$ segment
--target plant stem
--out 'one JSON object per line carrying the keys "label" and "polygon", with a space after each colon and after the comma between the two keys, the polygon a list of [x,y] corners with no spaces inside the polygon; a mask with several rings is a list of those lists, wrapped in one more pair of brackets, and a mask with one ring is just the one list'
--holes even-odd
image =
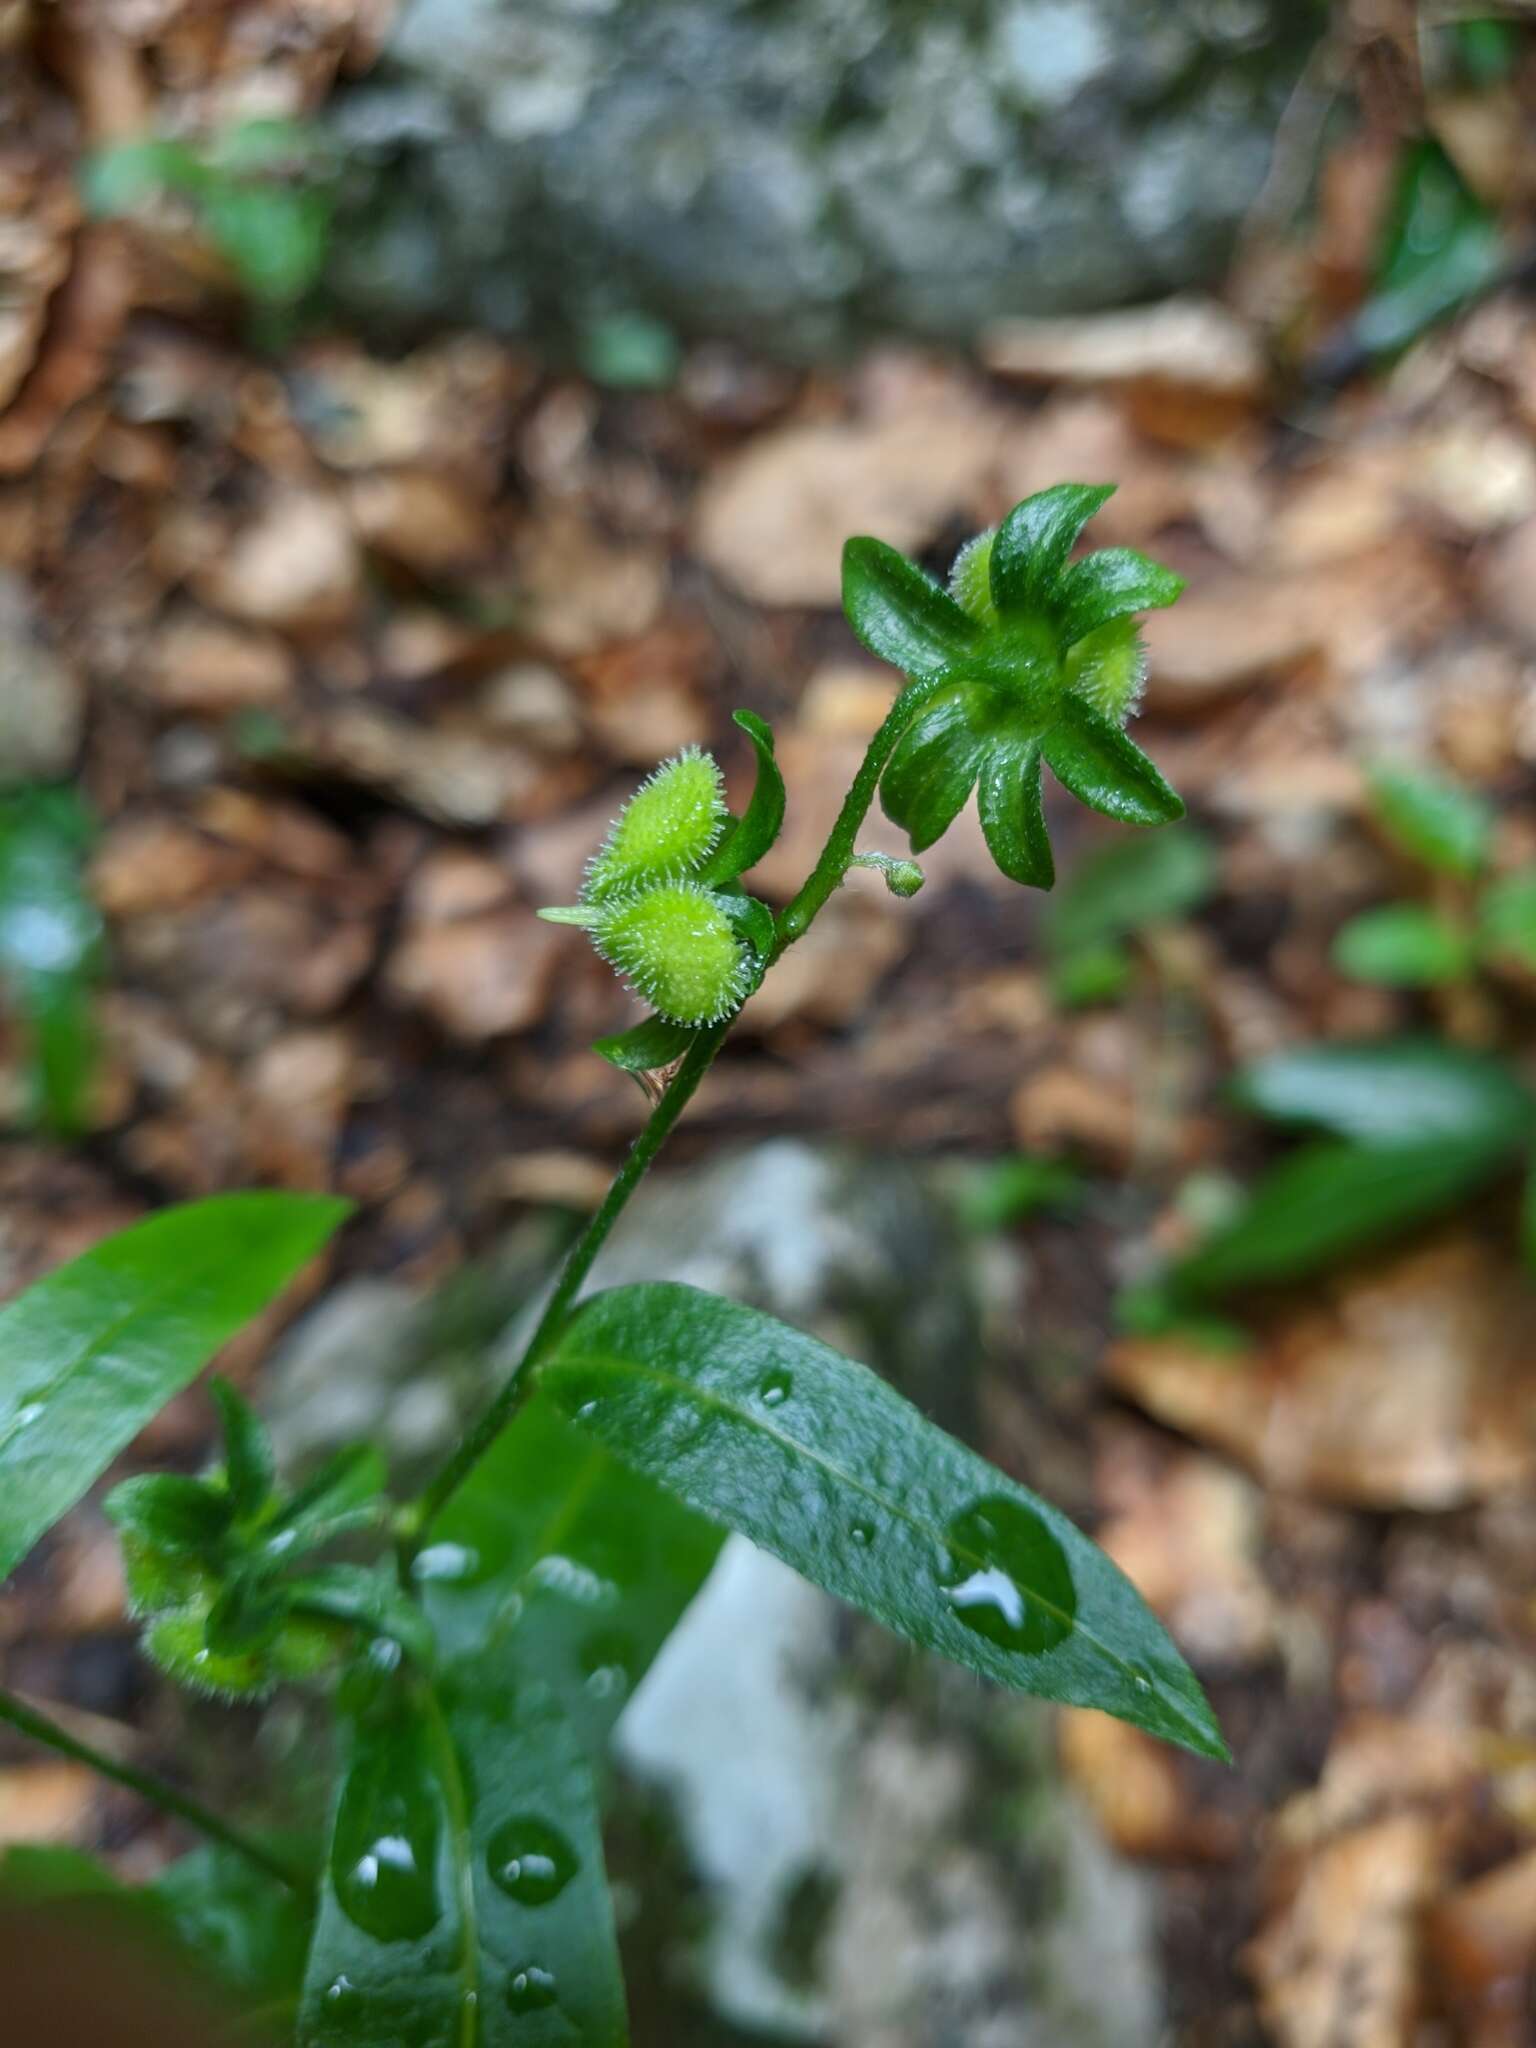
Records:
{"label": "plant stem", "polygon": [[525,1398],[531,1373],[565,1321],[577,1293],[625,1205],[709,1069],[727,1033],[731,1018],[705,1028],[696,1036],[599,1207],[567,1255],[550,1298],[517,1366],[479,1419],[471,1426],[449,1459],[407,1511],[401,1536],[408,1555],[417,1549],[437,1514],[482,1458]]}
{"label": "plant stem", "polygon": [[[617,1219],[712,1064],[734,1020],[730,1017],[699,1031],[594,1216],[567,1255],[553,1291],[518,1365],[430,1483],[395,1519],[403,1582],[409,1583],[408,1567],[437,1515],[479,1463],[526,1398],[533,1369],[556,1338],[595,1259]],[[844,876],[855,851],[855,839],[873,800],[882,773],[904,730],[947,679],[936,676],[906,685],[873,739],[811,875],[776,922],[777,937],[770,963],[806,931]]]}
{"label": "plant stem", "polygon": [[308,1880],[263,1845],[199,1803],[153,1775],[117,1761],[85,1743],[8,1691],[0,1688],[0,1722],[8,1723],[26,1736],[140,1795],[154,1806],[177,1817],[212,1840],[236,1852],[258,1868],[304,1897],[313,1890]]}

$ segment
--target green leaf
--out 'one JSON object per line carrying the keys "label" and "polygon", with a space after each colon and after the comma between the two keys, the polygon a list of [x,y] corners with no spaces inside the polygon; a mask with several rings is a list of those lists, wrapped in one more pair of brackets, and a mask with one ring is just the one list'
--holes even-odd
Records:
{"label": "green leaf", "polygon": [[1536,1274],[1536,1158],[1533,1158],[1526,1175],[1522,1196],[1520,1236],[1522,1254],[1526,1267]]}
{"label": "green leaf", "polygon": [[194,151],[183,143],[152,137],[119,142],[87,155],[80,169],[80,188],[87,212],[99,218],[134,212],[163,189],[196,193],[206,178],[204,166]]}
{"label": "green leaf", "polygon": [[1199,1295],[1293,1279],[1321,1269],[1366,1246],[1384,1242],[1467,1199],[1501,1170],[1502,1158],[1483,1140],[1440,1139],[1426,1143],[1362,1146],[1347,1141],[1321,1140],[1300,1148],[1262,1179],[1237,1217],[1173,1269],[1173,1280],[1180,1293]]}
{"label": "green leaf", "polygon": [[1181,919],[1200,907],[1216,889],[1217,863],[1212,841],[1192,826],[1114,841],[1080,860],[1049,906],[1044,933],[1052,952],[1066,954],[1103,946],[1160,924]]}
{"label": "green leaf", "polygon": [[17,1843],[0,1851],[0,1904],[25,1906],[62,1899],[124,1896],[126,1889],[115,1874],[93,1857],[68,1847]]}
{"label": "green leaf", "polygon": [[387,1477],[383,1456],[371,1443],[352,1443],[332,1454],[273,1512],[263,1526],[263,1536],[283,1556],[291,1558],[347,1532],[369,1526],[377,1521]]}
{"label": "green leaf", "polygon": [[1063,639],[1069,645],[1112,622],[1150,609],[1164,608],[1173,604],[1185,588],[1185,579],[1134,550],[1116,547],[1092,553],[1071,566],[1061,580],[1054,603]]}
{"label": "green leaf", "polygon": [[846,541],[842,561],[843,606],[850,626],[867,650],[910,676],[928,676],[948,665],[978,642],[980,628],[947,591],[913,563],[885,543],[867,536]]}
{"label": "green leaf", "polygon": [[234,1504],[224,1487],[176,1474],[154,1474],[135,1477],[116,1487],[105,1502],[106,1513],[118,1531],[170,1556],[204,1557],[220,1545],[232,1520]]}
{"label": "green leaf", "polygon": [[656,1015],[624,1032],[598,1039],[591,1048],[611,1064],[626,1072],[641,1073],[668,1066],[681,1059],[697,1034],[696,1029]]}
{"label": "green leaf", "polygon": [[601,1752],[614,1720],[706,1577],[720,1548],[720,1532],[565,1422],[549,1400],[533,1397],[431,1528],[431,1541],[416,1559],[417,1586],[446,1658],[480,1652],[515,1669],[536,1671],[553,1690],[595,1756]]}
{"label": "green leaf", "polygon": [[429,1669],[436,1659],[436,1638],[420,1606],[401,1589],[391,1567],[339,1563],[318,1567],[282,1585],[281,1590],[289,1607],[295,1612],[348,1624],[399,1646],[422,1666]]}
{"label": "green leaf", "polygon": [[1059,720],[1044,736],[1043,755],[1059,781],[1084,804],[1122,822],[1146,826],[1172,823],[1184,815],[1184,805],[1149,759],[1124,731],[1080,700],[1067,696],[1062,699]]}
{"label": "green leaf", "polygon": [[1360,914],[1341,927],[1333,942],[1332,959],[1341,972],[1363,982],[1392,987],[1426,987],[1463,979],[1471,969],[1473,954],[1471,936],[1460,924],[1426,907],[1413,904],[1390,904]]}
{"label": "green leaf", "polygon": [[275,1481],[275,1466],[269,1434],[252,1408],[226,1380],[216,1376],[208,1387],[219,1411],[225,1446],[225,1476],[230,1500],[237,1515],[249,1516],[258,1512],[269,1500]]}
{"label": "green leaf", "polygon": [[1373,1146],[1428,1144],[1439,1140],[1485,1145],[1497,1156],[1519,1148],[1536,1125],[1536,1102],[1510,1067],[1495,1057],[1431,1040],[1404,1039],[1375,1043],[1307,1046],[1253,1065],[1238,1077],[1233,1091],[1241,1105],[1278,1122],[1308,1125]]}
{"label": "green leaf", "polygon": [[904,734],[885,770],[880,791],[883,810],[892,821],[908,832],[913,852],[920,853],[942,836],[969,798],[986,754],[985,744],[972,729],[964,699],[949,695],[922,712]]}
{"label": "green leaf", "polygon": [[1485,953],[1496,963],[1508,963],[1529,971],[1536,971],[1536,870],[1524,869],[1501,878],[1486,889],[1480,905],[1480,943]]}
{"label": "green leaf", "polygon": [[264,2018],[290,2017],[296,2007],[313,1923],[313,1910],[288,1887],[260,1872],[244,1857],[219,1845],[206,1845],[183,1856],[161,1873],[144,1895],[156,1903],[181,1946],[239,1997],[246,2010],[258,2009]]}
{"label": "green leaf", "polygon": [[36,787],[0,801],[0,972],[15,991],[28,1020],[31,1044],[34,1114],[52,1129],[68,1134],[80,1128],[96,1063],[95,992],[102,965],[101,919],[84,886],[83,867],[95,828],[91,816],[70,789]]}
{"label": "green leaf", "polygon": [[995,1232],[1044,1210],[1070,1211],[1082,1207],[1088,1187],[1081,1173],[1067,1162],[1037,1155],[1016,1154],[973,1169],[962,1183],[959,1198],[960,1217],[969,1230],[981,1233]]}
{"label": "green leaf", "polygon": [[509,1689],[503,1672],[468,1661],[444,1676],[440,1690],[399,1684],[356,1719],[337,1805],[297,2031],[303,2048],[557,2048],[622,2048],[628,2035],[590,1771],[570,1724],[533,1683]]}
{"label": "green leaf", "polygon": [[1038,492],[1015,506],[1000,525],[991,551],[990,571],[992,602],[1002,615],[1043,610],[1083,528],[1116,490],[1115,484],[1094,486],[1066,483]]}
{"label": "green leaf", "polygon": [[1054,861],[1042,808],[1041,783],[1041,750],[1038,742],[1026,742],[1009,747],[995,743],[987,752],[978,781],[978,810],[983,833],[994,861],[1003,874],[1023,885],[1051,889],[1055,876]]}
{"label": "green leaf", "polygon": [[1397,186],[1377,260],[1374,291],[1354,324],[1356,344],[1371,353],[1389,353],[1403,348],[1428,327],[1455,310],[1496,276],[1503,258],[1499,220],[1470,187],[1441,144],[1431,137],[1402,148]]}
{"label": "green leaf", "polygon": [[1368,785],[1373,811],[1388,836],[1406,853],[1435,870],[1467,879],[1475,875],[1486,861],[1494,823],[1493,809],[1480,797],[1450,780],[1426,771],[1380,763],[1369,772]]}
{"label": "green leaf", "polygon": [[273,304],[289,304],[301,297],[317,279],[324,263],[331,216],[329,200],[317,191],[267,184],[244,184],[219,179],[206,190],[202,204],[207,231],[251,297]]}
{"label": "green leaf", "polygon": [[1135,976],[1135,959],[1126,947],[1116,941],[1065,953],[1053,962],[1049,977],[1050,991],[1056,1002],[1064,1008],[1078,1008],[1117,1001],[1130,986]]}
{"label": "green leaf", "polygon": [[750,711],[737,710],[732,719],[749,736],[757,755],[757,774],[753,794],[744,815],[732,825],[699,877],[707,884],[717,886],[744,873],[762,859],[780,835],[786,806],[785,785],[776,761],[773,734],[767,723]]}
{"label": "green leaf", "polygon": [[1101,1708],[1205,1755],[1225,1756],[1224,1744],[1199,1687],[1129,1582],[1066,1518],[937,1429],[871,1371],[773,1318],[679,1284],[615,1288],[580,1305],[539,1374],[540,1383],[578,1427],[691,1506],[746,1535],[816,1583],[917,1643],[1005,1684],[1064,1702]]}
{"label": "green leaf", "polygon": [[45,1531],[75,1504],[131,1439],[243,1324],[269,1303],[315,1254],[348,1213],[348,1203],[318,1196],[261,1192],[221,1196],[163,1212],[115,1236],[36,1283],[0,1313],[0,1578],[9,1573]]}

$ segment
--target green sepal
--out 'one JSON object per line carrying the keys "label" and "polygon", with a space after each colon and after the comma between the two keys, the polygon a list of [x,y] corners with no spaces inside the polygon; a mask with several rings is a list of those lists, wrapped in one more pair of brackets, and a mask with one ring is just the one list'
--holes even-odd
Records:
{"label": "green sepal", "polygon": [[748,895],[724,891],[715,896],[717,903],[745,940],[754,957],[754,971],[759,982],[775,945],[776,929],[773,914],[766,904]]}
{"label": "green sepal", "polygon": [[396,1644],[422,1669],[431,1670],[437,1658],[434,1633],[420,1605],[402,1590],[387,1567],[336,1564],[318,1568],[287,1583],[284,1589],[293,1612],[345,1624]]}
{"label": "green sepal", "polygon": [[321,1463],[310,1478],[273,1511],[262,1525],[262,1540],[269,1551],[291,1558],[342,1535],[375,1526],[381,1517],[387,1474],[383,1457],[375,1445],[363,1442],[346,1445]]}
{"label": "green sepal", "polygon": [[1185,579],[1131,548],[1111,548],[1089,555],[1066,570],[1055,592],[1053,607],[1065,642],[1070,645],[1111,622],[1139,612],[1172,606],[1185,587]]}
{"label": "green sepal", "polygon": [[1142,750],[1121,729],[1080,699],[1064,696],[1056,724],[1045,734],[1042,744],[1046,762],[1068,791],[1089,807],[1122,822],[1145,826],[1169,824],[1184,815],[1184,804]]}
{"label": "green sepal", "polygon": [[234,1510],[239,1517],[254,1516],[270,1500],[275,1480],[275,1464],[270,1437],[254,1410],[224,1378],[216,1376],[209,1383],[209,1391],[219,1411],[225,1446],[225,1480]]}
{"label": "green sepal", "polygon": [[988,848],[1001,873],[1026,886],[1049,890],[1055,879],[1054,860],[1042,807],[1040,742],[1034,740],[1011,747],[995,746],[986,753],[977,784],[979,818]]}
{"label": "green sepal", "polygon": [[731,881],[757,864],[775,843],[782,827],[786,806],[785,785],[775,757],[774,735],[765,721],[749,710],[736,710],[732,721],[747,734],[756,752],[757,772],[753,793],[743,817],[727,826],[724,839],[698,876],[708,886]]}
{"label": "green sepal", "polygon": [[920,853],[942,836],[963,807],[975,785],[986,747],[971,728],[964,698],[950,694],[922,713],[904,734],[884,772],[880,790],[882,806],[892,821],[909,833],[913,853]]}
{"label": "green sepal", "polygon": [[1046,606],[1083,527],[1115,492],[1116,486],[1063,483],[1034,494],[1013,508],[999,528],[991,553],[990,570],[992,601],[999,614],[1037,612]]}
{"label": "green sepal", "polygon": [[286,1586],[259,1570],[238,1570],[219,1593],[207,1615],[204,1632],[206,1645],[217,1656],[246,1656],[261,1651],[277,1637],[289,1610]]}
{"label": "green sepal", "polygon": [[104,1503],[106,1514],[121,1536],[169,1556],[201,1559],[217,1553],[234,1518],[234,1502],[223,1485],[174,1474],[153,1474],[135,1477],[116,1486]]}
{"label": "green sepal", "polygon": [[643,1073],[672,1065],[684,1055],[697,1034],[696,1028],[654,1015],[621,1033],[594,1040],[592,1049],[616,1068],[629,1073]]}
{"label": "green sepal", "polygon": [[842,561],[843,608],[849,623],[861,643],[872,653],[913,678],[932,675],[975,647],[982,629],[943,587],[890,545],[870,537],[854,537],[845,543]]}

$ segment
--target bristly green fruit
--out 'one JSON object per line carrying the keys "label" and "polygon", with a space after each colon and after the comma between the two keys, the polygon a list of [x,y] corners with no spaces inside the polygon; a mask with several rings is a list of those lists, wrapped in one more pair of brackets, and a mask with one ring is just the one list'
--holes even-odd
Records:
{"label": "bristly green fruit", "polygon": [[590,930],[597,950],[662,1017],[683,1025],[703,1025],[726,1017],[749,993],[750,977],[746,950],[735,925],[711,892],[692,880],[665,883],[602,906]]}
{"label": "bristly green fruit", "polygon": [[1040,800],[1042,763],[1083,803],[1123,822],[1158,826],[1182,816],[1183,803],[1122,727],[1139,702],[1146,664],[1134,615],[1174,603],[1183,579],[1131,549],[1113,548],[1068,560],[1082,529],[1114,487],[1065,484],[1039,493],[1017,505],[994,532],[977,536],[959,555],[947,590],[886,544],[866,537],[849,541],[844,552],[844,603],[849,622],[866,647],[927,687],[926,703],[897,744],[880,784],[883,807],[920,852],[944,834],[974,790],[988,847],[1002,872],[1024,884],[1049,888],[1055,872]]}
{"label": "bristly green fruit", "polygon": [[589,864],[582,901],[598,904],[657,882],[680,880],[699,871],[719,843],[727,818],[721,771],[712,756],[693,746],[659,766],[622,809],[604,844]]}

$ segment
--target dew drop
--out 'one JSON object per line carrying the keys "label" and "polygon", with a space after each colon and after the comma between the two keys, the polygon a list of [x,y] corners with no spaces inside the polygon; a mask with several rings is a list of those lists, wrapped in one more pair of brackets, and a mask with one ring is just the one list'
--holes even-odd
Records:
{"label": "dew drop", "polygon": [[772,1409],[780,1407],[789,1399],[792,1389],[792,1378],[787,1371],[776,1370],[765,1377],[759,1388],[759,1396],[764,1406]]}
{"label": "dew drop", "polygon": [[528,2013],[546,2009],[555,2004],[558,1990],[556,1979],[550,1971],[530,1962],[516,1969],[509,1978],[507,1989],[507,2002],[513,2013]]}
{"label": "dew drop", "polygon": [[856,1546],[867,1549],[874,1540],[874,1531],[871,1524],[864,1522],[854,1522],[850,1528],[850,1538]]}
{"label": "dew drop", "polygon": [[336,1977],[327,1988],[324,1995],[326,2001],[333,2006],[341,2007],[355,2002],[356,1988],[344,1973]]}
{"label": "dew drop", "polygon": [[940,1581],[960,1623],[1001,1648],[1036,1655],[1056,1647],[1070,1635],[1075,1624],[1076,1592],[1064,1549],[1037,1513],[1007,1495],[987,1495],[951,1519],[946,1532],[950,1555]]}
{"label": "dew drop", "polygon": [[579,1869],[579,1859],[568,1841],[555,1829],[535,1816],[517,1816],[496,1829],[487,1846],[487,1859],[493,1883],[521,1904],[535,1906],[549,1903],[563,1891]]}
{"label": "dew drop", "polygon": [[452,1542],[439,1542],[426,1547],[418,1553],[412,1566],[412,1575],[417,1581],[440,1583],[462,1582],[470,1578],[479,1566],[479,1554],[471,1548]]}
{"label": "dew drop", "polygon": [[436,1925],[441,1913],[436,1878],[439,1813],[433,1789],[409,1740],[382,1742],[354,1766],[343,1791],[332,1840],[331,1870],[338,1903],[349,1918],[366,1933],[381,1941],[420,1939]]}

